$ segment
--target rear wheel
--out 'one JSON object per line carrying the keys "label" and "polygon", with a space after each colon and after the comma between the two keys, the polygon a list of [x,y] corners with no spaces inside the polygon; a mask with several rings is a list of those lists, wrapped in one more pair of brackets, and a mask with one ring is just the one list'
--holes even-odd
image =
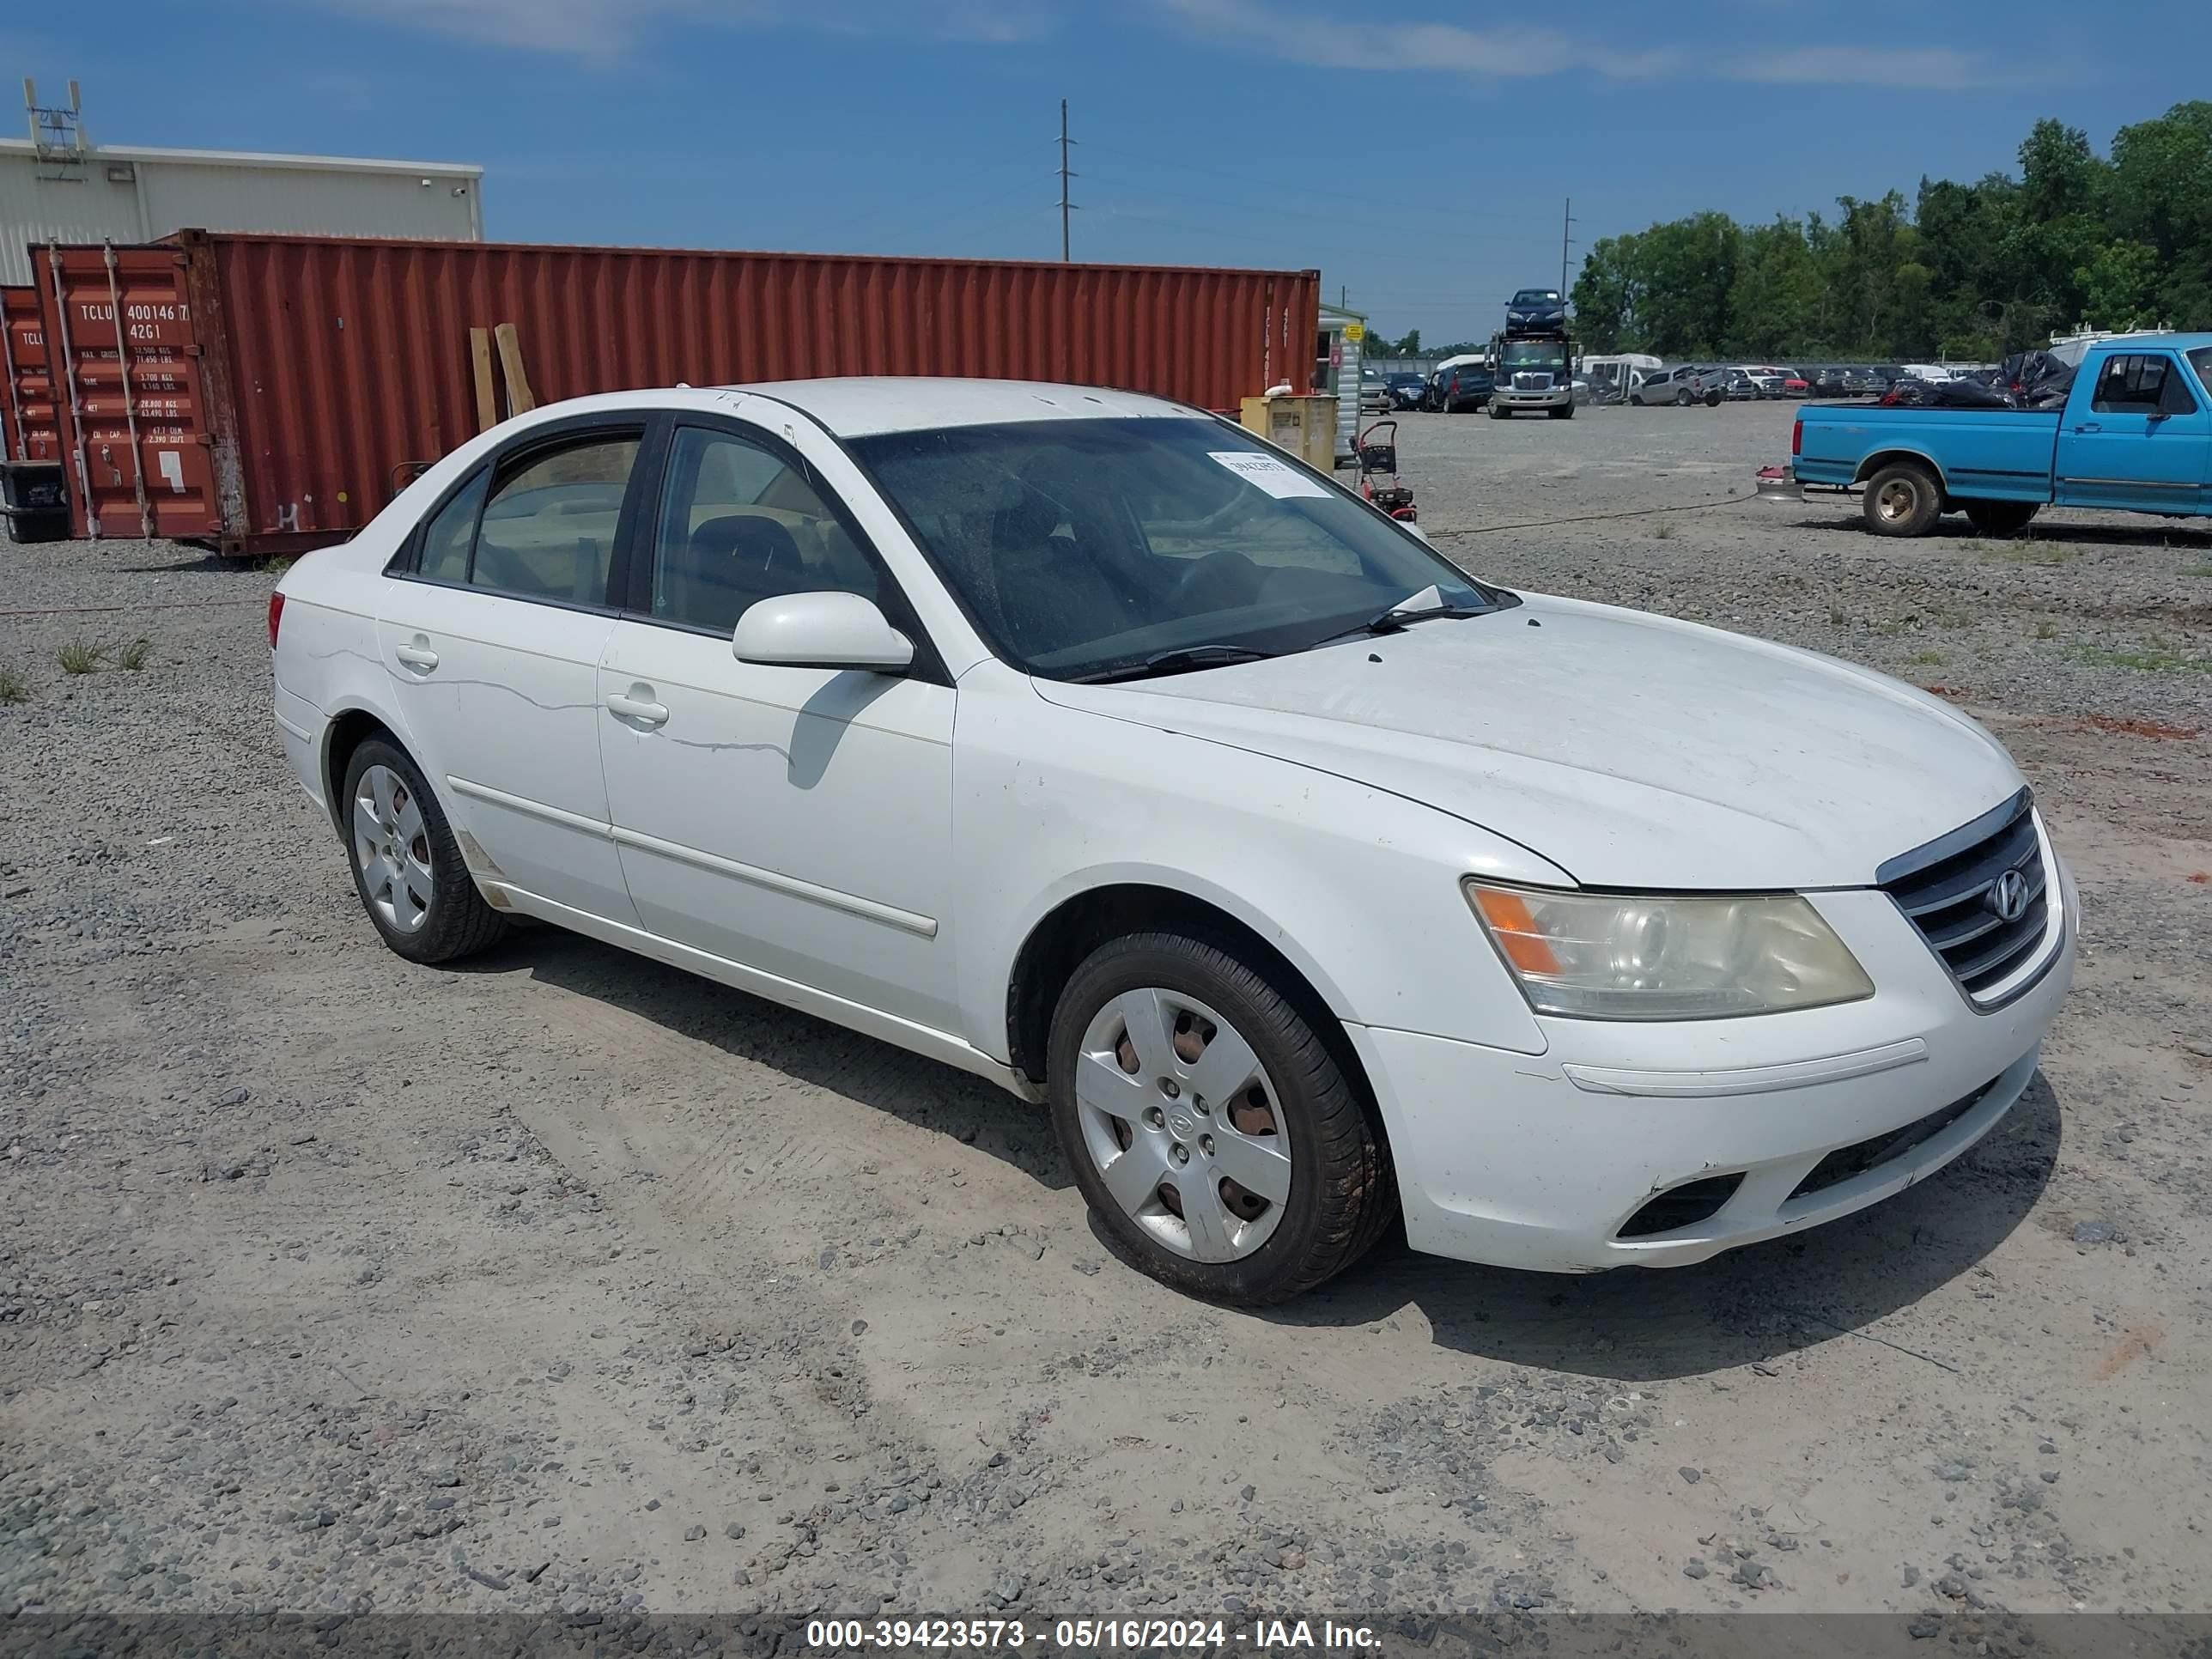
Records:
{"label": "rear wheel", "polygon": [[1303,1292],[1352,1264],[1371,1246],[1396,1209],[1386,1151],[1352,1085],[1315,1028],[1269,979],[1217,945],[1180,934],[1151,932],[1106,943],[1075,971],[1055,1010],[1047,1056],[1054,1123],[1080,1189],[1103,1225],[1154,1277],[1185,1291],[1239,1304],[1271,1304]]}
{"label": "rear wheel", "polygon": [[1961,503],[1966,515],[1977,530],[1991,536],[2008,536],[2019,533],[2035,518],[2040,507],[2038,503],[2007,501],[1978,500]]}
{"label": "rear wheel", "polygon": [[1883,536],[1915,537],[1929,533],[1942,512],[1942,492],[1938,480],[1928,468],[1916,462],[1894,462],[1879,471],[1867,482],[1862,502],[1863,515],[1869,530]]}
{"label": "rear wheel", "polygon": [[350,866],[362,906],[388,947],[409,960],[424,964],[454,960],[487,948],[505,932],[506,920],[485,903],[468,872],[446,816],[411,758],[391,743],[372,738],[356,749],[347,768],[343,799]]}

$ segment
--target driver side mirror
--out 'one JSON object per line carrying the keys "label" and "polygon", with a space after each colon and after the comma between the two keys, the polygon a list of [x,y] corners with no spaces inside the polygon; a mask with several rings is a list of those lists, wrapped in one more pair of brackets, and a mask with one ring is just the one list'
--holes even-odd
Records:
{"label": "driver side mirror", "polygon": [[914,657],[913,641],[890,624],[873,602],[854,592],[816,591],[791,593],[758,601],[742,613],[732,635],[733,654],[740,661],[756,665],[902,673],[911,666]]}

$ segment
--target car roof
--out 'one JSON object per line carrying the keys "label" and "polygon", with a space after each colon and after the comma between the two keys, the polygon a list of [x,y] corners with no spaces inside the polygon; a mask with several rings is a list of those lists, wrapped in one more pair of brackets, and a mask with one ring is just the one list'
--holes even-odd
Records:
{"label": "car roof", "polygon": [[792,405],[810,415],[838,437],[854,437],[938,428],[1074,418],[1204,418],[1203,410],[1141,393],[1043,382],[927,377],[876,376],[791,380],[729,387],[729,391],[750,392]]}

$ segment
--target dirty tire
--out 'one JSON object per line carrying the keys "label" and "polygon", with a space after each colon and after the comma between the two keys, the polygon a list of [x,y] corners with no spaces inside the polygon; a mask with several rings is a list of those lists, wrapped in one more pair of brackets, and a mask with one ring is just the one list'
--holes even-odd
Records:
{"label": "dirty tire", "polygon": [[2020,533],[2034,518],[2040,508],[2037,503],[2009,501],[1980,500],[1961,502],[1966,516],[1977,530],[1986,535],[2002,537]]}
{"label": "dirty tire", "polygon": [[1493,404],[1488,405],[1488,413],[1492,419],[1510,419],[1510,409]]}
{"label": "dirty tire", "polygon": [[1571,404],[1564,406],[1554,406],[1550,411],[1551,417],[1554,419],[1572,419],[1574,413],[1574,406]]}
{"label": "dirty tire", "polygon": [[1704,400],[1707,407],[1711,408],[1718,407],[1723,400],[1723,394],[1717,391],[1711,391],[1706,393]]}
{"label": "dirty tire", "polygon": [[[443,809],[410,755],[384,738],[371,738],[360,744],[348,763],[339,808],[346,826],[344,842],[348,865],[364,911],[388,947],[409,961],[427,964],[453,961],[479,952],[497,941],[507,929],[507,919],[487,905],[469,874]],[[398,775],[419,806],[430,854],[434,892],[420,926],[410,933],[388,926],[372,902],[354,845],[351,813],[362,776],[374,766],[382,766]]]}
{"label": "dirty tire", "polygon": [[1899,461],[1880,469],[1866,483],[1862,500],[1862,514],[1868,528],[1876,534],[1897,537],[1917,537],[1929,533],[1941,516],[1943,506],[1942,488],[1934,472],[1917,462]]}
{"label": "dirty tire", "polygon": [[[1323,1282],[1366,1255],[1398,1212],[1388,1150],[1360,1096],[1316,1030],[1272,981],[1217,945],[1175,933],[1146,933],[1110,940],[1091,954],[1070,979],[1054,1012],[1046,1060],[1054,1125],[1079,1187],[1102,1224],[1148,1273],[1176,1289],[1218,1302],[1255,1306],[1282,1303]],[[1224,1262],[1200,1262],[1169,1250],[1127,1214],[1110,1194],[1085,1142],[1075,1098],[1075,1072],[1086,1029],[1105,1006],[1127,991],[1155,986],[1206,1002],[1243,1036],[1268,1076],[1291,1141],[1291,1182],[1282,1219],[1253,1254]]]}

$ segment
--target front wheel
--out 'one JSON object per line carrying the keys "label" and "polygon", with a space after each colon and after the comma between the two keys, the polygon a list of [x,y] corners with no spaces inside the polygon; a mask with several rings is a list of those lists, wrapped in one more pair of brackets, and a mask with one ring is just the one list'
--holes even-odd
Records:
{"label": "front wheel", "polygon": [[1492,419],[1499,420],[1510,418],[1510,410],[1492,403],[1487,410]]}
{"label": "front wheel", "polygon": [[1548,411],[1552,419],[1572,419],[1574,413],[1574,406],[1571,404],[1565,405],[1554,405]]}
{"label": "front wheel", "polygon": [[1054,1126],[1079,1188],[1104,1226],[1149,1273],[1177,1289],[1224,1302],[1261,1306],[1295,1297],[1348,1267],[1370,1249],[1396,1208],[1387,1152],[1357,1093],[1317,1030],[1267,977],[1217,945],[1177,933],[1148,933],[1111,940],[1093,953],[1071,978],[1054,1013],[1048,1054],[1048,1082]]}
{"label": "front wheel", "polygon": [[1713,390],[1706,394],[1704,401],[1708,408],[1718,407],[1723,400],[1722,392]]}
{"label": "front wheel", "polygon": [[1876,534],[1896,537],[1916,537],[1929,533],[1942,512],[1942,491],[1935,474],[1918,463],[1895,462],[1876,472],[1866,485],[1861,507],[1867,527]]}
{"label": "front wheel", "polygon": [[1962,503],[1966,515],[1977,530],[1991,536],[2012,536],[2025,529],[2040,510],[2038,503],[2010,501],[1979,500]]}

